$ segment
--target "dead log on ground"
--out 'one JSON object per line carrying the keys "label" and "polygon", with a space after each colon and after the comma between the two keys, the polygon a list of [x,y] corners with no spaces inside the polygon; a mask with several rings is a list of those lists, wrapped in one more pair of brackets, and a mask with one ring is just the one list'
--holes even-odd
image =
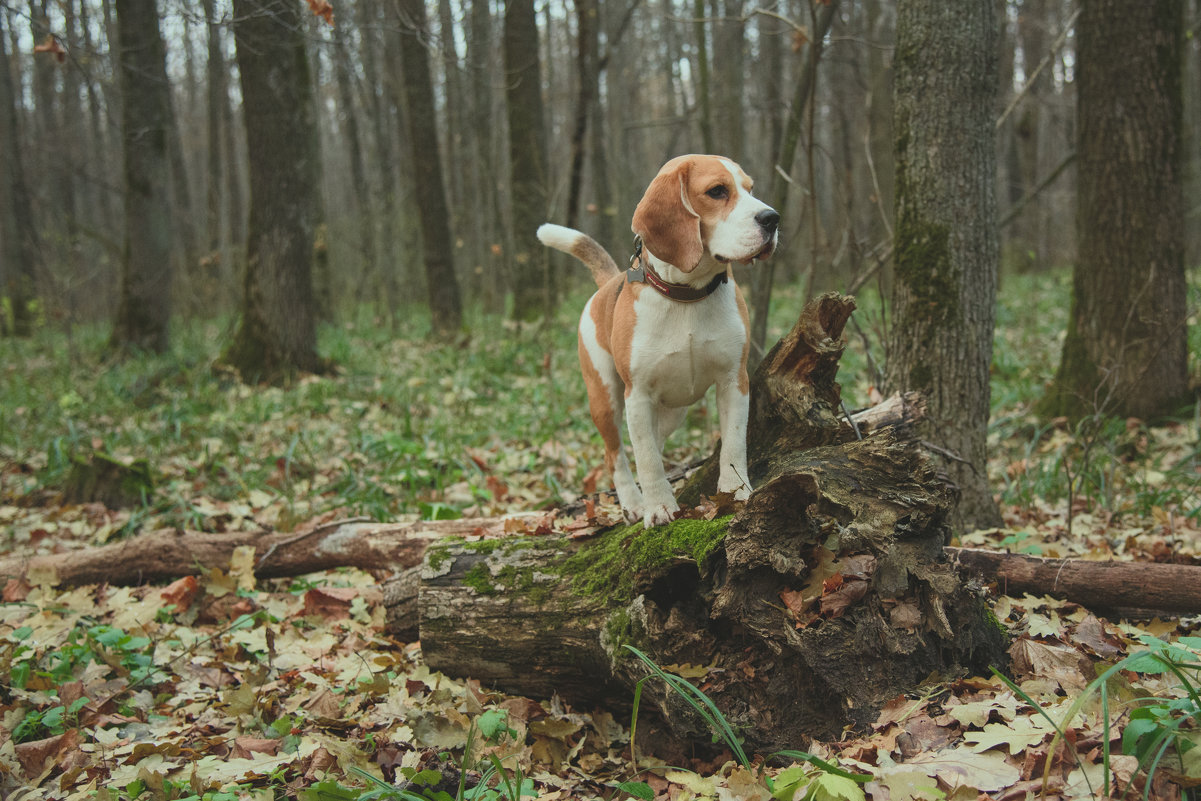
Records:
{"label": "dead log on ground", "polygon": [[[235,548],[248,545],[255,548],[256,575],[262,578],[300,575],[338,567],[399,570],[420,565],[429,542],[441,537],[503,532],[507,517],[383,524],[366,520],[340,520],[304,526],[293,532],[262,531],[217,533],[163,529],[102,546],[50,554],[0,558],[0,578],[22,578],[34,583],[74,586],[98,583],[129,585],[168,581],[187,575],[197,575],[202,568],[227,567]],[[516,517],[523,519],[541,516],[533,514]]]}
{"label": "dead log on ground", "polygon": [[[874,719],[883,702],[917,687],[933,673],[982,672],[1005,661],[1005,633],[990,615],[979,588],[964,583],[943,554],[954,493],[905,427],[884,428],[859,441],[841,417],[836,373],[853,300],[829,294],[808,305],[793,331],[766,357],[752,381],[752,413],[748,435],[751,480],[756,489],[740,514],[726,522],[681,521],[649,531],[627,526],[583,542],[563,537],[524,537],[495,542],[441,541],[430,546],[422,573],[418,600],[423,654],[432,668],[538,698],[554,693],[577,703],[623,703],[647,672],[622,646],[634,645],[663,665],[691,665],[697,681],[755,748],[794,746],[809,736],[833,737],[846,725],[861,726]],[[679,700],[651,682],[643,688],[642,703],[657,706],[671,734],[682,739],[707,739],[703,724]]]}
{"label": "dead log on ground", "polygon": [[1121,610],[1131,614],[1196,614],[1201,611],[1201,567],[1192,565],[1051,558],[976,549],[948,547],[945,551],[961,572],[978,575],[996,586],[999,593],[1010,595],[1029,593],[1037,596],[1052,595],[1070,600],[1094,611]]}

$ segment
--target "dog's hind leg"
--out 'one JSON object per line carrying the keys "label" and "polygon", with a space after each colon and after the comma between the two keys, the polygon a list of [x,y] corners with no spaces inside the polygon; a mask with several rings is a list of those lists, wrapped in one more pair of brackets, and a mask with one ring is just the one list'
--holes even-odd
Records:
{"label": "dog's hind leg", "polygon": [[579,355],[588,394],[591,417],[605,444],[605,467],[611,477],[626,521],[632,523],[643,518],[643,496],[635,479],[622,442],[622,430],[624,407],[624,386],[610,354],[587,336],[586,326],[582,325],[579,343]]}

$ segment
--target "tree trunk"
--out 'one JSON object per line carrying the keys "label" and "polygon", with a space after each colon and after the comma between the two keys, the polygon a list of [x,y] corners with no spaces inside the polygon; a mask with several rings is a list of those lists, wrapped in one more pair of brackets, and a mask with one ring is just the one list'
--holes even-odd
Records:
{"label": "tree trunk", "polygon": [[897,217],[892,322],[889,334],[886,384],[893,390],[917,390],[928,400],[930,420],[923,437],[951,456],[944,467],[961,491],[953,522],[960,530],[1000,524],[1001,520],[987,480],[986,440],[990,396],[989,373],[993,338],[998,260],[995,184],[996,26],[994,0],[949,4],[933,0],[903,0],[898,4],[895,97]]}
{"label": "tree trunk", "polygon": [[118,350],[132,348],[160,352],[168,350],[172,276],[171,252],[172,238],[168,128],[170,121],[170,87],[166,81],[165,49],[160,32],[156,0],[116,0],[120,47],[119,56],[123,115],[125,214],[125,234],[119,307],[109,346]]}
{"label": "tree trunk", "polygon": [[510,256],[514,297],[513,318],[520,321],[536,320],[552,313],[555,305],[554,279],[550,271],[547,250],[536,238],[536,228],[546,220],[549,178],[547,162],[539,59],[540,47],[533,0],[506,0],[503,32],[504,68],[509,130],[510,194],[512,210],[514,252]]}
{"label": "tree trunk", "polygon": [[[809,47],[804,53],[799,75],[796,79],[792,103],[782,135],[780,149],[776,157],[775,167],[779,172],[771,175],[771,204],[782,216],[785,212],[790,182],[781,178],[791,174],[801,136],[801,126],[812,99],[823,42],[830,28],[838,5],[837,0],[831,0],[820,11]],[[752,293],[753,312],[750,334],[751,342],[750,359],[751,365],[757,365],[766,346],[766,332],[777,260],[770,260],[755,268],[752,274]]]}
{"label": "tree trunk", "polygon": [[345,27],[336,25],[333,27],[334,49],[334,66],[339,106],[346,125],[344,134],[348,144],[348,155],[351,171],[353,215],[358,220],[359,252],[363,260],[359,286],[364,289],[368,278],[375,275],[377,264],[375,239],[376,221],[375,208],[369,182],[367,178],[360,126],[360,111],[355,104],[351,55],[347,45]]}
{"label": "tree trunk", "polygon": [[746,56],[746,26],[743,16],[743,0],[712,0],[711,15],[713,19],[713,44],[711,86],[713,101],[720,117],[713,128],[713,152],[728,156],[737,162],[745,163],[747,152],[744,122],[746,89],[744,75]]}
{"label": "tree trunk", "polygon": [[[576,0],[578,90],[572,130],[566,220],[567,227],[578,228],[581,196],[583,188],[585,153],[589,117],[595,110],[595,99],[599,92],[599,6],[597,0]],[[592,124],[598,124],[595,116]]]}
{"label": "tree trunk", "polygon": [[237,59],[241,78],[250,178],[250,207],[246,264],[240,324],[234,338],[221,359],[248,381],[284,381],[298,372],[319,372],[327,367],[316,351],[315,305],[312,278],[318,168],[316,126],[304,38],[304,18],[298,0],[234,0]]}
{"label": "tree trunk", "polygon": [[[754,748],[771,749],[870,723],[886,700],[916,688],[932,671],[977,670],[1004,663],[1004,632],[990,617],[980,592],[962,583],[943,554],[953,494],[906,428],[883,429],[861,440],[835,415],[840,403],[835,374],[843,346],[842,330],[854,302],[830,295],[811,303],[794,329],[762,364],[752,381],[751,478],[758,488],[732,521],[682,520],[644,532],[639,526],[612,529],[593,539],[545,536],[489,542],[441,541],[430,546],[422,572],[419,599],[423,653],[430,667],[536,697],[553,692],[580,705],[629,697],[646,672],[621,646],[634,645],[662,664],[705,665],[704,689]],[[642,703],[659,709],[670,732],[681,739],[703,739],[708,733],[677,699],[652,682],[643,688]]]}
{"label": "tree trunk", "polygon": [[[0,219],[0,236],[3,240],[5,263],[0,270],[0,294],[7,298],[11,308],[11,334],[25,338],[32,334],[35,279],[40,250],[37,232],[34,222],[19,133],[18,107],[7,52],[7,16],[3,15],[0,27],[0,148],[11,157],[0,159],[0,191],[4,192],[2,206],[4,219]],[[5,330],[7,323],[0,322],[0,330]]]}
{"label": "tree trunk", "polygon": [[437,131],[431,123],[436,114],[427,47],[429,39],[424,0],[397,0],[401,29],[400,39],[403,79],[401,83],[404,110],[409,134],[407,138],[415,174],[416,191],[420,201],[417,205],[421,220],[423,261],[425,265],[427,289],[435,333],[442,336],[454,334],[460,328],[462,312],[458,280],[455,274],[453,256],[454,239],[450,229],[450,214],[443,180]]}
{"label": "tree trunk", "polygon": [[[369,94],[368,105],[374,154],[375,170],[379,177],[379,197],[380,241],[378,262],[381,268],[378,274],[373,274],[374,287],[363,281],[354,299],[361,303],[374,292],[381,307],[381,315],[385,316],[395,325],[395,317],[399,302],[396,296],[397,276],[400,253],[396,214],[399,191],[393,148],[394,137],[388,134],[393,126],[391,98],[393,84],[400,76],[392,76],[390,69],[384,69],[385,79],[381,81],[366,81],[366,90]],[[390,39],[379,39],[380,19],[373,4],[361,3],[356,7],[357,21],[361,37],[360,54],[365,75],[374,76],[382,73],[378,51],[381,46],[391,53]]]}
{"label": "tree trunk", "polygon": [[1088,0],[1077,24],[1078,91],[1078,183],[1077,238],[1079,254],[1073,273],[1073,300],[1059,371],[1039,410],[1042,414],[1077,419],[1092,414],[1154,418],[1176,412],[1188,397],[1186,286],[1184,268],[1184,215],[1181,167],[1181,1],[1150,0],[1132,5],[1115,0]]}
{"label": "tree trunk", "polygon": [[713,129],[710,59],[706,23],[707,14],[705,0],[693,0],[694,32],[696,37],[694,66],[698,90],[697,107],[702,148],[707,153],[715,152],[715,139]]}
{"label": "tree trunk", "polygon": [[226,68],[221,42],[221,27],[216,17],[215,0],[202,0],[207,30],[206,88],[207,160],[206,206],[207,210],[206,246],[210,269],[210,280],[216,279],[220,262],[218,255],[222,248],[222,195],[224,170],[222,128],[230,122],[224,118],[224,111],[227,101]]}
{"label": "tree trunk", "polygon": [[[1031,83],[1013,128],[1016,140],[1018,174],[1012,177],[1019,188],[1017,194],[1018,199],[1031,193],[1046,169],[1043,113],[1050,77],[1045,71]],[[1042,270],[1047,268],[1043,232],[1046,222],[1047,210],[1044,203],[1036,199],[1014,222],[1015,265],[1019,271]],[[1017,23],[1017,34],[1023,55],[1024,73],[1029,81],[1034,70],[1047,53],[1050,38],[1047,34],[1048,15],[1046,9],[1046,0],[1023,0]]]}

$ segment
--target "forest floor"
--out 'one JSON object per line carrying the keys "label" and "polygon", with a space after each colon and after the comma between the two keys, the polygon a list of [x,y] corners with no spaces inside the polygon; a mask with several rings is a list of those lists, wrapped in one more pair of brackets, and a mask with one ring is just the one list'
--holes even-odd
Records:
{"label": "forest floor", "polygon": [[[1117,796],[1175,799],[1201,785],[1201,616],[1145,620],[1105,619],[1078,605],[1047,597],[995,595],[995,614],[1012,631],[1013,687],[994,676],[940,677],[889,704],[870,730],[796,746],[867,783],[785,756],[739,764],[730,754],[656,754],[655,744],[631,740],[631,722],[599,709],[572,709],[557,698],[509,698],[425,668],[419,643],[397,642],[385,634],[378,575],[346,568],[292,579],[255,580],[251,554],[237,553],[231,564],[204,566],[198,578],[163,586],[58,588],[47,580],[7,581],[0,610],[0,797],[23,799],[457,798],[456,764],[473,777],[492,770],[500,785],[464,797],[560,799],[944,799]],[[304,379],[289,390],[242,385],[210,366],[229,329],[211,321],[179,322],[172,355],[107,363],[103,328],[75,327],[72,338],[46,330],[30,341],[0,340],[0,557],[78,549],[169,526],[191,531],[290,530],[310,521],[362,515],[393,521],[546,509],[596,489],[601,458],[575,360],[573,312],[566,309],[554,326],[521,332],[495,319],[474,319],[455,342],[431,342],[418,319],[394,331],[364,310],[360,319],[324,327],[320,348],[342,367],[336,376]],[[956,543],[1048,555],[1201,564],[1201,441],[1197,411],[1153,428],[1137,420],[1037,421],[1028,410],[1054,371],[1068,303],[1066,275],[1009,280],[1002,292],[994,363],[990,474],[1006,520],[1004,528],[963,534]],[[146,458],[154,489],[123,509],[65,500],[72,465],[100,451],[126,463]],[[864,296],[840,376],[849,406],[865,406],[874,395],[870,354],[881,359],[879,312]],[[694,411],[669,446],[668,459],[681,465],[709,452],[715,413],[711,401]],[[783,296],[773,334],[790,327],[801,302]],[[1108,667],[1150,648],[1160,657],[1126,663],[1098,687],[1089,684]],[[674,666],[703,690],[705,668]],[[410,795],[386,789],[408,778]],[[1193,374],[1201,342],[1193,325]]]}

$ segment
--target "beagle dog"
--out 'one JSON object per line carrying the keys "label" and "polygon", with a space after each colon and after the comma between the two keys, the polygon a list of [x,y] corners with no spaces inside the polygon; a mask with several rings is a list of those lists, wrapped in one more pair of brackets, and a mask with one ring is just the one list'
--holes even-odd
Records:
{"label": "beagle dog", "polygon": [[[744,500],[751,493],[747,474],[746,437],[749,403],[747,306],[731,275],[730,264],[770,258],[776,247],[780,214],[752,195],[752,181],[736,162],[718,155],[686,155],[670,160],[656,175],[636,208],[632,222],[636,251],[629,270],[621,272],[604,248],[581,231],[544,223],[536,232],[543,244],[574,255],[589,267],[599,288],[586,305],[579,324],[579,356],[588,393],[591,416],[605,444],[605,461],[626,519],[650,527],[670,522],[679,508],[664,470],[662,451],[665,438],[680,424],[686,409],[716,384],[721,436],[721,463],[717,489]],[[641,486],[636,482],[621,442],[622,413],[627,414],[629,435]]]}

